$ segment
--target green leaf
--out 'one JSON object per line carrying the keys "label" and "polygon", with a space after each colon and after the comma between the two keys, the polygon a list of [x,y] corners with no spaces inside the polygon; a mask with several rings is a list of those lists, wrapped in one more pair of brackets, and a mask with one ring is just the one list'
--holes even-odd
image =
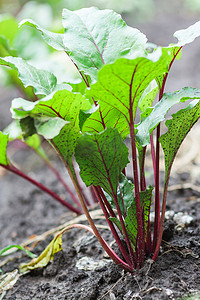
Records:
{"label": "green leaf", "polygon": [[[129,236],[134,246],[136,245],[137,231],[137,213],[135,201],[133,201],[131,205],[129,207],[127,216],[125,220],[126,229]],[[144,191],[140,192],[140,198],[142,210],[144,213],[145,236],[146,238],[147,230],[147,226],[149,218],[150,208],[152,196],[152,192],[153,188],[154,187],[150,186]]]}
{"label": "green leaf", "polygon": [[200,21],[199,21],[194,24],[190,26],[186,29],[181,30],[177,31],[174,34],[174,38],[175,36],[178,40],[178,44],[177,42],[176,46],[183,46],[194,41],[195,39],[196,38],[200,36]]}
{"label": "green leaf", "polygon": [[117,109],[113,108],[102,102],[98,109],[89,116],[85,122],[82,128],[82,132],[89,132],[93,133],[96,132],[100,133],[101,132],[106,128],[116,128],[119,132],[121,135],[123,139],[125,139],[129,133],[129,128],[125,118],[124,117]]}
{"label": "green leaf", "polygon": [[62,250],[62,236],[59,232],[59,234],[55,236],[55,237],[51,242],[40,255],[39,257],[35,258],[32,259],[28,264],[24,263],[20,264],[19,269],[20,267],[20,272],[23,273],[29,270],[33,270],[33,269],[45,267],[49,262],[49,261],[53,259],[54,255],[58,252]]}
{"label": "green leaf", "polygon": [[91,77],[92,81],[97,79],[97,71],[102,68],[103,65],[112,63],[117,59],[121,57],[135,58],[139,55],[144,55],[144,46],[146,43],[146,37],[139,30],[129,27],[121,18],[121,16],[111,10],[100,10],[94,7],[89,8],[85,8],[75,11],[70,11],[66,9],[63,10],[63,26],[65,30],[64,35],[64,44],[67,52],[70,56],[72,60],[78,67],[80,71],[83,71]]}
{"label": "green leaf", "polygon": [[103,102],[107,105],[116,109],[122,113],[126,119],[129,124],[130,122],[130,118],[129,114],[132,109],[133,113],[133,118],[134,118],[136,111],[138,103],[144,91],[154,78],[159,75],[164,73],[166,70],[166,65],[160,61],[154,62],[146,58],[137,58],[133,60],[123,59],[119,59],[113,64],[104,66],[99,72],[98,77],[97,83],[93,84],[89,93],[92,96],[97,100],[100,100],[99,104],[101,108],[101,102]]}
{"label": "green leaf", "polygon": [[5,37],[9,42],[12,45],[13,40],[15,37],[18,30],[18,24],[17,22],[12,16],[8,15],[0,15],[0,35]]}
{"label": "green leaf", "polygon": [[21,98],[14,99],[12,103],[12,110],[11,108],[13,118],[24,118],[28,116],[34,117],[38,119],[40,118],[45,121],[45,117],[52,118],[59,118],[71,122],[73,126],[79,128],[79,116],[80,110],[88,110],[91,106],[89,102],[85,97],[78,93],[76,94],[71,92],[67,90],[60,90],[56,92],[49,95],[44,98],[33,103],[25,100]]}
{"label": "green leaf", "polygon": [[8,39],[7,39],[3,36],[0,35],[0,56],[4,57],[5,56],[9,55],[13,56],[17,56],[17,51],[13,48],[10,46]]}
{"label": "green leaf", "polygon": [[[200,21],[192,25],[186,29],[177,31],[174,34],[174,38],[175,36],[178,40],[178,43],[170,45],[167,47],[162,48],[162,52],[166,54],[167,57],[168,55],[168,67],[173,62],[174,58],[179,59],[181,54],[181,48],[185,45],[190,43],[194,41],[194,39],[200,36]],[[158,76],[160,77],[156,78],[159,88],[160,89],[161,89],[164,77],[162,76]]]}
{"label": "green leaf", "polygon": [[[1,250],[0,251],[0,256],[10,255],[9,254],[14,252],[9,250],[13,249],[12,250],[14,249],[12,248],[16,248],[13,250],[17,251],[17,249],[24,251],[26,254],[32,258],[35,258],[36,256],[36,255],[25,248],[23,246],[19,245],[12,245],[8,246],[4,248]],[[6,253],[7,252],[9,253]]]}
{"label": "green leaf", "polygon": [[[135,247],[136,243],[137,235],[137,212],[136,208],[135,199],[133,196],[131,201],[131,194],[130,196],[131,204],[129,201],[128,213],[127,211],[127,216],[125,219],[125,224],[127,232],[128,235],[134,247]],[[150,209],[151,203],[153,186],[149,186],[145,191],[140,192],[140,198],[142,210],[144,213],[144,220],[145,238],[146,240],[148,222],[149,220]],[[123,235],[122,227],[120,221],[116,218],[109,218],[111,221],[115,223],[115,224],[121,232]],[[129,188],[130,190],[130,185]]]}
{"label": "green leaf", "polygon": [[24,118],[19,121],[20,122],[20,126],[22,131],[22,135],[24,139],[25,139],[35,134],[36,134],[36,130],[34,124],[34,119],[28,116],[29,117]]}
{"label": "green leaf", "polygon": [[72,167],[72,163],[71,159],[75,151],[76,145],[77,147],[77,142],[81,134],[79,129],[75,127],[70,124],[67,124],[62,128],[60,132],[57,136],[53,138],[53,142],[66,162],[68,162],[69,166]]}
{"label": "green leaf", "polygon": [[156,96],[158,91],[158,87],[155,81],[152,81],[149,85],[144,91],[139,101],[138,106],[141,112],[145,112],[148,107],[152,107],[151,106]]}
{"label": "green leaf", "polygon": [[4,134],[0,131],[0,164],[4,165],[8,165],[7,155],[6,152],[8,140],[8,135]]}
{"label": "green leaf", "polygon": [[102,187],[109,195],[113,196],[113,192],[116,194],[120,175],[122,170],[125,168],[128,162],[128,149],[123,142],[120,135],[116,129],[109,128],[101,133],[94,134],[84,133],[80,139],[78,140],[78,144],[75,151],[75,156],[80,168],[80,174],[87,187],[88,186],[91,185],[97,186],[98,185]]}
{"label": "green leaf", "polygon": [[153,109],[148,109],[150,114],[145,118],[143,119],[137,128],[137,131],[136,138],[140,146],[145,146],[150,143],[150,136],[152,132],[157,126],[160,122],[164,120],[166,115],[170,108],[171,108],[176,104],[180,102],[184,102],[189,99],[195,99],[200,98],[200,90],[195,88],[191,88],[185,87],[187,88],[184,88],[179,91],[171,93],[165,93],[162,98],[160,102],[157,103]]}
{"label": "green leaf", "polygon": [[40,70],[34,67],[29,64],[24,60],[18,57],[14,57],[8,56],[9,57],[0,58],[0,65],[8,66],[17,71],[18,71],[18,75],[20,80],[21,80],[25,87],[31,86],[35,89],[35,94],[46,95],[47,95],[54,91],[55,88],[57,84],[57,79],[53,74],[48,71],[44,70]]}
{"label": "green leaf", "polygon": [[21,21],[19,25],[20,27],[24,25],[28,25],[36,29],[42,33],[42,36],[44,40],[48,45],[57,50],[60,51],[64,50],[65,52],[65,47],[63,43],[64,34],[62,34],[51,32],[43,28],[37,24],[37,23],[30,19],[26,19],[26,20]]}
{"label": "green leaf", "polygon": [[163,89],[162,88],[163,82],[166,75],[169,71],[172,63],[175,59],[180,59],[181,55],[181,47],[172,44],[167,47],[158,48],[158,49],[156,50],[161,49],[162,53],[162,55],[160,59],[160,63],[167,64],[167,68],[166,73],[160,75],[155,77],[155,79],[158,85],[159,90]]}
{"label": "green leaf", "polygon": [[[118,201],[121,211],[125,217],[125,214],[126,213],[128,208],[133,201],[134,199],[134,193],[133,195],[134,188],[134,184],[129,180],[127,178],[122,172],[119,179],[119,184],[117,188],[117,197]],[[106,197],[107,199],[114,208],[116,209],[115,204],[112,198],[112,197],[107,194],[106,193]],[[124,214],[124,207],[126,208],[125,209],[125,213]],[[123,204],[122,200],[122,199],[123,198]],[[124,206],[123,205],[124,202]]]}
{"label": "green leaf", "polygon": [[76,94],[66,90],[61,90],[63,91],[58,91],[36,102],[32,103],[20,98],[13,101],[12,106],[12,113],[14,118],[24,118],[30,115],[34,120],[34,125],[37,130],[38,134],[43,135],[46,139],[50,139],[56,149],[62,156],[68,164],[72,167],[71,159],[76,147],[78,138],[80,137],[79,119],[79,115],[81,110],[88,110],[91,106],[89,101],[85,97],[78,93]]}
{"label": "green leaf", "polygon": [[179,148],[184,139],[195,123],[196,123],[200,116],[200,101],[198,100],[194,100],[184,109],[183,109],[172,115],[172,119],[166,121],[166,126],[168,127],[168,131],[160,137],[160,142],[162,146],[164,152],[165,160],[165,181],[168,179],[174,159]]}
{"label": "green leaf", "polygon": [[[41,146],[41,142],[39,137],[37,134],[29,135],[28,133],[28,137],[24,140],[24,134],[20,125],[21,122],[22,124],[23,119],[21,120],[14,120],[4,129],[4,133],[9,135],[9,141],[12,141],[18,139],[26,143],[29,147],[34,149],[43,159],[48,160],[48,158],[43,149]],[[34,126],[33,126],[34,128],[36,127]]]}

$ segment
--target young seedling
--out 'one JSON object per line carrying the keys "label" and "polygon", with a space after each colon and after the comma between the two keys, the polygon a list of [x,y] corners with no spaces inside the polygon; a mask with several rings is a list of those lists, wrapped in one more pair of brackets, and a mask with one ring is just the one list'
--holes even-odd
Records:
{"label": "young seedling", "polygon": [[[72,180],[84,212],[93,232],[114,262],[124,269],[130,272],[143,266],[146,255],[152,255],[153,260],[157,259],[162,239],[166,205],[168,183],[173,162],[180,146],[187,134],[200,117],[200,90],[193,88],[184,88],[179,91],[170,93],[164,93],[167,77],[174,61],[179,58],[183,46],[191,42],[200,35],[200,21],[184,30],[177,31],[174,35],[178,40],[177,44],[152,49],[151,54],[147,50],[149,46],[146,37],[141,32],[126,25],[119,15],[110,10],[100,10],[93,7],[72,12],[64,8],[63,19],[64,34],[58,34],[45,30],[31,20],[24,20],[20,25],[29,25],[40,31],[45,42],[58,51],[64,51],[72,61],[79,72],[85,87],[79,90],[80,84],[72,89],[57,85],[55,75],[35,69],[22,59],[14,57],[5,57],[0,59],[0,63],[17,69],[21,80],[26,86],[32,85],[36,93],[45,95],[35,102],[31,102],[21,98],[13,100],[11,109],[13,118],[20,121],[21,127],[25,120],[29,117],[29,132],[35,132],[47,139],[57,152],[67,169]],[[100,234],[91,217],[74,168],[74,158],[80,167],[80,175],[85,184],[93,189],[123,258],[119,257],[110,247]],[[153,235],[151,231],[150,215],[153,193],[153,187],[147,185],[147,179],[145,175],[146,148],[151,147],[153,168],[155,183],[155,217]],[[163,199],[160,209],[160,183],[159,177],[160,145],[163,149],[165,160],[165,177]],[[129,150],[124,142],[129,134],[131,143],[131,158],[133,182],[127,179],[126,170],[129,161]],[[167,120],[165,115],[173,106],[190,99],[194,99],[183,109],[179,110]],[[167,132],[161,136],[160,125],[164,121],[167,127]],[[158,92],[158,103],[153,105],[155,97]],[[140,117],[140,121],[136,124],[136,112]],[[25,67],[32,76],[26,76]],[[153,136],[155,135],[155,146]]]}

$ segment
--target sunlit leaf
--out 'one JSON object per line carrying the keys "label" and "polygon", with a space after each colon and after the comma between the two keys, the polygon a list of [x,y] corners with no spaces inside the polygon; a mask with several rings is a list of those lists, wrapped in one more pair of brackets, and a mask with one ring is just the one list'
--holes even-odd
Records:
{"label": "sunlit leaf", "polygon": [[0,65],[8,66],[17,71],[18,71],[18,75],[20,80],[21,80],[25,87],[32,86],[34,89],[36,94],[47,95],[54,91],[55,88],[57,84],[57,79],[53,74],[48,71],[44,70],[40,70],[27,63],[26,61],[18,57],[16,57],[6,56],[8,57],[0,58]]}
{"label": "sunlit leaf", "polygon": [[81,71],[91,76],[92,80],[96,80],[98,71],[105,64],[113,63],[117,58],[124,57],[134,58],[140,55],[144,55],[144,46],[146,42],[146,37],[139,30],[129,27],[121,18],[121,16],[111,10],[100,10],[97,8],[92,7],[90,8],[85,8],[75,11],[70,11],[66,9],[63,10],[63,26],[65,30],[64,35],[64,44],[68,53],[73,61]]}
{"label": "sunlit leaf", "polygon": [[196,38],[200,36],[200,21],[199,21],[194,24],[190,26],[186,29],[180,30],[175,32],[174,35],[178,40],[177,46],[181,46],[185,45],[194,41],[195,39]]}
{"label": "sunlit leaf", "polygon": [[52,47],[57,50],[65,50],[65,45],[64,47],[63,41],[64,35],[62,34],[51,32],[43,28],[35,22],[34,21],[30,19],[26,19],[26,20],[21,21],[19,25],[20,26],[24,25],[28,25],[36,29],[41,32],[43,38],[46,43]]}
{"label": "sunlit leaf", "polygon": [[8,140],[8,135],[3,134],[0,130],[0,164],[5,165],[9,164],[8,163],[6,152]]}
{"label": "sunlit leaf", "polygon": [[99,100],[100,108],[101,106],[101,102],[104,102],[108,106],[116,109],[122,113],[126,119],[129,124],[130,122],[130,112],[132,111],[134,118],[139,100],[142,95],[144,91],[154,78],[160,74],[164,73],[166,70],[166,65],[158,61],[154,63],[150,60],[142,57],[143,58],[137,58],[133,60],[122,59],[118,59],[114,64],[104,66],[99,72],[98,77],[98,82],[91,86],[90,96],[94,96],[95,100]]}
{"label": "sunlit leaf", "polygon": [[95,132],[99,133],[103,131],[105,128],[109,128],[109,127],[117,129],[121,135],[123,139],[125,139],[129,133],[129,128],[126,120],[122,114],[118,110],[113,107],[111,107],[102,102],[100,107],[88,117],[83,126],[82,129],[83,132],[89,132],[93,133]]}
{"label": "sunlit leaf", "polygon": [[31,103],[20,98],[13,101],[12,108],[12,113],[15,118],[24,118],[30,115],[34,120],[34,125],[37,130],[38,134],[42,135],[47,139],[51,139],[56,149],[70,165],[71,161],[77,142],[78,138],[80,137],[79,116],[81,110],[88,110],[91,106],[89,101],[85,97],[78,93],[77,94],[66,90],[62,90],[55,93],[44,98],[43,99],[33,103]]}
{"label": "sunlit leaf", "polygon": [[15,18],[9,15],[5,14],[6,15],[0,15],[0,35],[5,37],[9,42],[12,46],[13,39],[14,39],[16,34],[18,30],[18,23],[15,19]]}
{"label": "sunlit leaf", "polygon": [[160,102],[157,103],[154,108],[149,110],[149,114],[146,118],[145,117],[137,128],[137,132],[136,136],[138,143],[142,146],[144,146],[150,143],[150,136],[152,132],[160,122],[164,120],[166,115],[170,108],[171,108],[176,104],[180,102],[184,102],[189,99],[195,99],[200,98],[200,90],[195,88],[188,88],[186,87],[177,92],[164,94],[164,95]]}

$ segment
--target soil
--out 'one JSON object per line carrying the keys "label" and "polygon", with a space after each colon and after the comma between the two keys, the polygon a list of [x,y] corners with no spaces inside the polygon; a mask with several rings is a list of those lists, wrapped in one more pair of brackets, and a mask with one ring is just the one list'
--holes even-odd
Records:
{"label": "soil", "polygon": [[[63,234],[63,250],[55,254],[53,261],[45,268],[34,270],[20,277],[13,287],[7,291],[3,299],[16,300],[36,299],[73,300],[96,300],[167,299],[188,299],[189,295],[194,294],[196,299],[200,299],[200,244],[200,153],[200,131],[197,124],[190,137],[185,141],[177,159],[171,178],[167,204],[168,218],[166,219],[162,247],[157,260],[154,264],[148,256],[144,267],[132,274],[127,273],[118,267],[106,256],[104,251],[94,236],[81,229],[72,229]],[[71,220],[75,216],[49,196],[39,191],[35,187],[12,174],[0,170],[0,249],[12,244],[28,244],[27,240],[34,235],[35,243],[29,245],[33,252],[39,255],[52,239],[53,235],[49,231],[56,232],[55,228]],[[131,18],[127,16],[128,23],[138,28],[147,35],[150,41],[164,45],[172,41],[171,37],[174,31],[184,28],[198,20],[199,16],[194,14],[186,14],[180,7],[175,5],[174,10],[162,12],[157,9],[157,16],[147,23],[139,23],[135,24]],[[199,87],[200,73],[197,67],[199,59],[198,48],[200,40],[185,48],[181,62],[176,63],[167,86],[167,90],[177,90],[185,86]],[[61,185],[44,164],[33,154],[24,149],[12,156],[22,169],[41,182],[46,184],[59,194],[64,196],[64,191]],[[0,267],[4,273],[13,271],[23,262],[27,262],[31,259],[20,252],[16,252],[10,256],[1,258]],[[95,224],[101,225],[100,231],[105,239],[115,248],[111,234],[99,211],[99,207],[95,207],[93,212],[96,216]],[[62,175],[67,176],[60,162],[55,160],[54,162]],[[177,212],[191,217],[186,223],[184,219],[177,219]],[[8,119],[1,118],[1,127],[5,126]],[[78,218],[75,222],[87,224],[87,222]],[[1,101],[0,106],[6,106],[5,102]]]}

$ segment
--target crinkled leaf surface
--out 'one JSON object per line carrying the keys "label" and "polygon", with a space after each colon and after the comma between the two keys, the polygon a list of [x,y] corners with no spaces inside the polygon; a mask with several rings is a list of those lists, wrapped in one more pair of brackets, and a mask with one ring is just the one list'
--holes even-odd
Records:
{"label": "crinkled leaf surface", "polygon": [[125,139],[129,133],[129,128],[126,120],[122,114],[116,109],[107,105],[106,103],[102,102],[98,109],[94,112],[92,113],[90,117],[88,117],[83,126],[82,129],[83,132],[96,132],[101,133],[104,129],[109,127],[117,129],[121,135],[123,139]]}
{"label": "crinkled leaf surface", "polygon": [[128,149],[123,142],[120,135],[116,129],[109,128],[102,132],[94,134],[84,133],[80,139],[78,140],[78,144],[75,151],[75,156],[80,168],[80,174],[83,180],[87,186],[92,185],[96,186],[98,185],[102,187],[109,195],[113,196],[113,193],[117,193],[117,187],[119,179],[121,172],[126,166],[128,162]]}
{"label": "crinkled leaf surface", "polygon": [[54,255],[58,252],[62,250],[62,235],[60,234],[58,234],[45,249],[40,255],[39,257],[35,258],[32,259],[28,264],[24,263],[20,264],[19,269],[20,267],[20,272],[23,273],[29,270],[33,270],[33,269],[45,267],[49,262],[49,261],[53,259]]}
{"label": "crinkled leaf surface", "polygon": [[168,131],[160,137],[160,142],[162,146],[164,152],[165,160],[165,181],[168,178],[171,168],[173,162],[177,152],[181,144],[188,133],[194,124],[196,123],[200,116],[200,100],[194,100],[184,109],[181,110],[175,114],[171,115],[174,117],[171,119],[166,121],[166,126],[168,127]]}
{"label": "crinkled leaf surface", "polygon": [[145,118],[143,119],[137,128],[137,131],[136,138],[139,144],[139,145],[144,146],[150,143],[150,136],[152,132],[160,122],[164,120],[166,115],[170,108],[179,103],[180,102],[184,102],[189,99],[195,99],[199,98],[200,100],[200,90],[195,88],[190,88],[186,87],[177,92],[164,94],[164,95],[160,102],[157,103],[153,109],[149,110],[150,114]]}
{"label": "crinkled leaf surface", "polygon": [[17,71],[18,71],[18,75],[20,80],[21,80],[25,87],[32,86],[34,89],[36,94],[45,95],[47,95],[53,92],[57,84],[57,79],[54,74],[48,71],[44,70],[40,70],[36,68],[29,64],[24,60],[22,58],[16,57],[6,56],[8,57],[0,58],[0,65],[8,66]]}
{"label": "crinkled leaf surface", "polygon": [[166,71],[166,65],[160,62],[160,60],[154,63],[150,60],[146,58],[141,57],[133,60],[123,59],[124,58],[119,59],[113,64],[104,66],[99,72],[98,77],[97,83],[93,84],[89,92],[96,100],[100,100],[99,104],[101,107],[101,102],[103,102],[107,105],[116,109],[122,113],[126,119],[129,124],[130,120],[129,114],[132,109],[134,118],[135,114],[139,100],[142,95],[144,91],[153,79]]}
{"label": "crinkled leaf surface", "polygon": [[43,28],[35,22],[34,21],[30,19],[26,19],[26,20],[21,21],[19,25],[20,26],[24,25],[28,25],[36,29],[41,32],[43,38],[46,43],[53,48],[57,50],[65,50],[65,45],[64,47],[63,41],[64,35],[59,33],[55,33],[47,30]]}
{"label": "crinkled leaf surface", "polygon": [[7,165],[8,164],[6,151],[7,147],[8,139],[8,135],[3,133],[0,130],[0,164],[5,165]]}
{"label": "crinkled leaf surface", "polygon": [[80,70],[89,75],[93,80],[97,80],[97,72],[105,64],[113,63],[117,58],[124,57],[134,58],[140,55],[144,55],[144,46],[146,42],[146,37],[138,30],[130,27],[122,20],[120,15],[111,10],[100,10],[94,7],[89,8],[85,8],[75,11],[70,11],[66,9],[63,10],[63,26],[65,30],[64,35],[64,44],[70,57]]}

